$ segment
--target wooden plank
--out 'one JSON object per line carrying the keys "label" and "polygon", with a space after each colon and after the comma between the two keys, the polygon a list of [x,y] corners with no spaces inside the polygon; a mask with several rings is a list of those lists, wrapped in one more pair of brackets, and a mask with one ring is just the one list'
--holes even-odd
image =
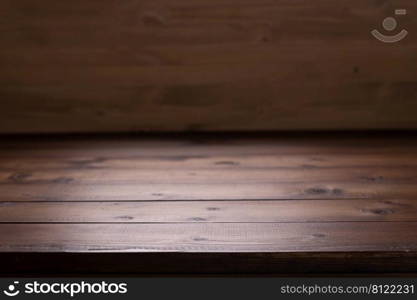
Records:
{"label": "wooden plank", "polygon": [[[312,2],[240,0],[230,1],[219,0],[181,1],[157,0],[132,0],[120,2],[109,0],[59,2],[55,1],[5,0],[0,13],[0,59],[1,63],[0,88],[2,107],[0,114],[0,132],[90,132],[164,130],[231,130],[417,128],[416,76],[417,44],[411,35],[396,45],[381,43],[371,36],[370,31],[375,28],[381,29],[381,22],[399,6],[411,12],[417,10],[417,4],[412,0],[398,0],[395,6],[369,0],[320,0]],[[410,15],[398,17],[399,25],[410,32],[417,31],[417,20]]]}
{"label": "wooden plank", "polygon": [[[303,137],[216,138],[174,139],[148,138],[143,140],[113,139],[4,139],[0,146],[0,246],[1,274],[97,273],[101,274],[180,273],[223,273],[249,272],[253,273],[382,272],[417,272],[417,197],[416,182],[417,144],[413,134],[394,137],[355,137],[349,136],[307,138]],[[267,201],[261,199],[284,199]]]}
{"label": "wooden plank", "polygon": [[333,222],[337,221],[352,222],[367,222],[383,221],[388,222],[417,221],[417,200],[362,200],[305,200],[261,201],[205,201],[123,202],[36,202],[22,203],[0,202],[0,223],[7,223],[159,223],[218,223],[245,222],[249,223],[298,222],[302,223],[315,222]]}
{"label": "wooden plank", "polygon": [[307,137],[293,137],[274,135],[267,137],[214,138],[209,136],[174,139],[170,138],[120,139],[39,139],[5,139],[0,148],[0,201],[54,201],[87,200],[104,201],[127,200],[246,200],[279,199],[397,199],[416,199],[417,193],[415,187],[417,180],[417,143],[414,134],[396,137],[367,136],[357,137],[351,135]]}
{"label": "wooden plank", "polygon": [[62,183],[48,184],[9,184],[0,186],[1,194],[1,201],[129,201],[152,200],[237,200],[312,199],[404,199],[408,198],[413,199],[417,198],[416,184],[412,182],[405,184],[379,184],[375,182],[352,183],[348,182],[313,182],[307,183],[301,182],[278,184],[280,183],[239,183],[221,184],[197,183],[193,184],[183,183],[161,184],[157,183],[114,185],[109,184],[97,185],[88,185],[66,184],[64,178]]}
{"label": "wooden plank", "polygon": [[0,252],[107,252],[259,252],[348,252],[377,251],[381,252],[410,251],[417,251],[417,242],[415,233],[417,229],[417,222],[335,222],[331,223],[234,223],[218,224],[214,223],[168,224],[0,224]]}
{"label": "wooden plank", "polygon": [[24,172],[28,170],[52,171],[98,169],[105,171],[112,170],[118,171],[123,170],[128,171],[134,169],[191,171],[196,169],[205,171],[210,170],[232,170],[237,169],[242,171],[253,170],[274,170],[281,171],[295,169],[301,170],[306,169],[319,169],[325,172],[329,169],[345,169],[349,168],[356,169],[364,168],[368,170],[372,168],[377,169],[403,168],[406,172],[408,168],[417,168],[416,154],[410,152],[415,149],[410,148],[404,153],[397,151],[391,155],[376,153],[351,154],[347,153],[317,154],[264,154],[232,154],[178,155],[169,156],[165,155],[152,156],[151,154],[138,155],[102,156],[69,154],[65,157],[40,157],[29,155],[17,154],[13,156],[0,152],[0,171]]}
{"label": "wooden plank", "polygon": [[81,169],[75,170],[71,169],[39,170],[33,170],[28,164],[26,172],[0,171],[0,185],[19,184],[55,184],[106,185],[119,185],[168,184],[263,184],[271,183],[282,184],[290,184],[302,182],[306,184],[315,183],[326,183],[349,182],[353,185],[357,183],[367,183],[372,182],[392,184],[408,184],[417,182],[417,168],[392,167],[388,168],[363,168],[359,166],[355,168],[346,168],[326,169],[303,167],[282,169],[258,168],[247,170],[238,167],[225,169],[221,168],[212,170],[198,169],[184,170],[173,168],[155,170],[151,168],[123,169]]}

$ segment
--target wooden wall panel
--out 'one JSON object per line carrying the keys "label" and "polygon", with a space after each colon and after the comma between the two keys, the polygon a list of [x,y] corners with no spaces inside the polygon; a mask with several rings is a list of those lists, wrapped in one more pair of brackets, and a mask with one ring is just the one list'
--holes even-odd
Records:
{"label": "wooden wall panel", "polygon": [[[172,130],[228,130],[417,128],[417,2],[413,0],[384,1],[368,0],[203,0],[78,0],[68,1],[2,0],[0,11],[0,132],[70,132]],[[397,16],[399,27],[407,29],[410,34],[402,41],[393,45],[379,42],[369,34],[375,27],[382,31],[381,22],[387,16],[392,16],[397,8],[407,8],[407,16]]]}

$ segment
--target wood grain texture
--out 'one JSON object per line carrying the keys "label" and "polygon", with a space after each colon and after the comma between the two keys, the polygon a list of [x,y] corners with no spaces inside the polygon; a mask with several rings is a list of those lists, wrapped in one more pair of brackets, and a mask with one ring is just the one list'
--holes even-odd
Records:
{"label": "wood grain texture", "polygon": [[339,134],[290,135],[280,134],[258,135],[197,135],[172,137],[148,136],[124,138],[120,137],[2,137],[0,142],[0,274],[94,274],[217,273],[223,274],[244,273],[304,274],[315,273],[417,273],[417,140],[415,134]]}
{"label": "wood grain texture", "polygon": [[373,222],[377,221],[392,222],[417,221],[417,200],[411,200],[344,200],[331,199],[325,200],[241,201],[197,201],[103,202],[0,202],[0,223],[236,223],[245,222],[250,223],[297,222],[301,223],[318,222],[337,222],[341,221],[350,222]]}
{"label": "wood grain texture", "polygon": [[198,1],[132,0],[117,2],[110,0],[73,1],[69,2],[20,0],[4,0],[0,13],[0,105],[0,132],[74,132],[166,130],[173,131],[308,129],[348,129],[417,128],[417,68],[417,41],[412,33],[399,44],[389,45],[379,42],[369,35],[373,28],[381,29],[381,21],[400,7],[409,10],[409,15],[398,17],[399,25],[411,32],[417,32],[417,20],[412,16],[417,9],[416,1],[330,0],[306,1],[277,0],[202,0]]}
{"label": "wood grain texture", "polygon": [[334,222],[332,223],[276,223],[264,224],[256,223],[192,224],[4,224],[0,225],[0,252],[60,252],[64,251],[75,252],[100,252],[104,251],[117,252],[255,252],[351,252],[374,251],[387,252],[394,251],[417,252],[417,242],[415,233],[417,229],[417,222],[398,222],[394,224],[387,222]]}
{"label": "wood grain texture", "polygon": [[268,137],[252,138],[237,137],[233,138],[186,138],[170,140],[153,138],[112,140],[83,138],[40,140],[33,139],[13,140],[4,139],[0,147],[0,188],[2,201],[82,201],[147,200],[252,200],[275,199],[344,199],[407,200],[416,198],[417,164],[417,141],[413,135],[385,138],[374,136],[358,137],[347,135],[336,138],[329,136],[290,138],[278,135]]}

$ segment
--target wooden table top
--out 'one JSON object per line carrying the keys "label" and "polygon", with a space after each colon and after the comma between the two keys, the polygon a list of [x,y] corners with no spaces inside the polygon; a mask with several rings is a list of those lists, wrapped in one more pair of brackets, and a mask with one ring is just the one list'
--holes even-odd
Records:
{"label": "wooden table top", "polygon": [[417,272],[417,139],[415,134],[365,135],[346,134],[320,135],[218,135],[151,137],[46,137],[0,138],[0,262],[3,273],[29,274],[48,273],[98,273],[103,274],[124,273],[306,273]]}

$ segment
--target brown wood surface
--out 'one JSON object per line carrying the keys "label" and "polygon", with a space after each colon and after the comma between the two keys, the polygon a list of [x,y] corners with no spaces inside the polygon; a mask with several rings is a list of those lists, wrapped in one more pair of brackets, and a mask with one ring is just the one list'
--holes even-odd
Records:
{"label": "brown wood surface", "polygon": [[264,223],[176,224],[167,223],[163,224],[1,224],[0,229],[0,252],[16,251],[21,252],[59,252],[63,251],[78,252],[99,252],[103,251],[124,252],[267,252],[344,252],[379,251],[383,252],[396,251],[417,251],[417,242],[416,238],[417,222],[398,222],[394,224],[389,222],[324,222],[320,223]]}
{"label": "brown wood surface", "polygon": [[[417,30],[417,3],[413,0],[384,1],[364,0],[318,0],[314,1],[260,0],[137,0],[115,1],[111,0],[63,1],[3,0],[0,15],[0,132],[91,132],[160,130],[164,131],[227,130],[407,128],[417,128],[417,41],[415,37]],[[407,16],[397,16],[399,27],[410,31],[409,37],[397,44],[382,44],[371,36],[370,31],[376,28],[383,32],[381,24],[385,17],[392,16],[397,8],[407,9]]]}
{"label": "brown wood surface", "polygon": [[348,200],[328,199],[330,200],[320,200],[244,201],[181,201],[99,202],[4,202],[0,203],[0,223],[165,223],[263,223],[286,222],[290,223],[329,222],[375,222],[379,221],[390,222],[417,222],[417,204],[415,200],[370,200],[366,199]]}
{"label": "brown wood surface", "polygon": [[417,272],[417,138],[415,133],[389,135],[343,134],[283,135],[206,135],[164,138],[155,136],[129,137],[2,137],[0,145],[0,260],[3,274],[100,273],[104,274],[157,273],[368,273]]}
{"label": "brown wood surface", "polygon": [[246,138],[241,136],[231,137],[196,137],[172,139],[145,138],[141,139],[116,138],[107,140],[103,139],[74,138],[53,140],[43,139],[3,140],[0,147],[0,182],[1,196],[4,201],[93,201],[136,200],[240,200],[297,199],[400,199],[408,200],[416,197],[417,164],[416,160],[417,142],[416,135],[392,137],[388,140],[384,137],[346,135],[339,138],[330,135],[287,137],[279,135],[275,137]]}

